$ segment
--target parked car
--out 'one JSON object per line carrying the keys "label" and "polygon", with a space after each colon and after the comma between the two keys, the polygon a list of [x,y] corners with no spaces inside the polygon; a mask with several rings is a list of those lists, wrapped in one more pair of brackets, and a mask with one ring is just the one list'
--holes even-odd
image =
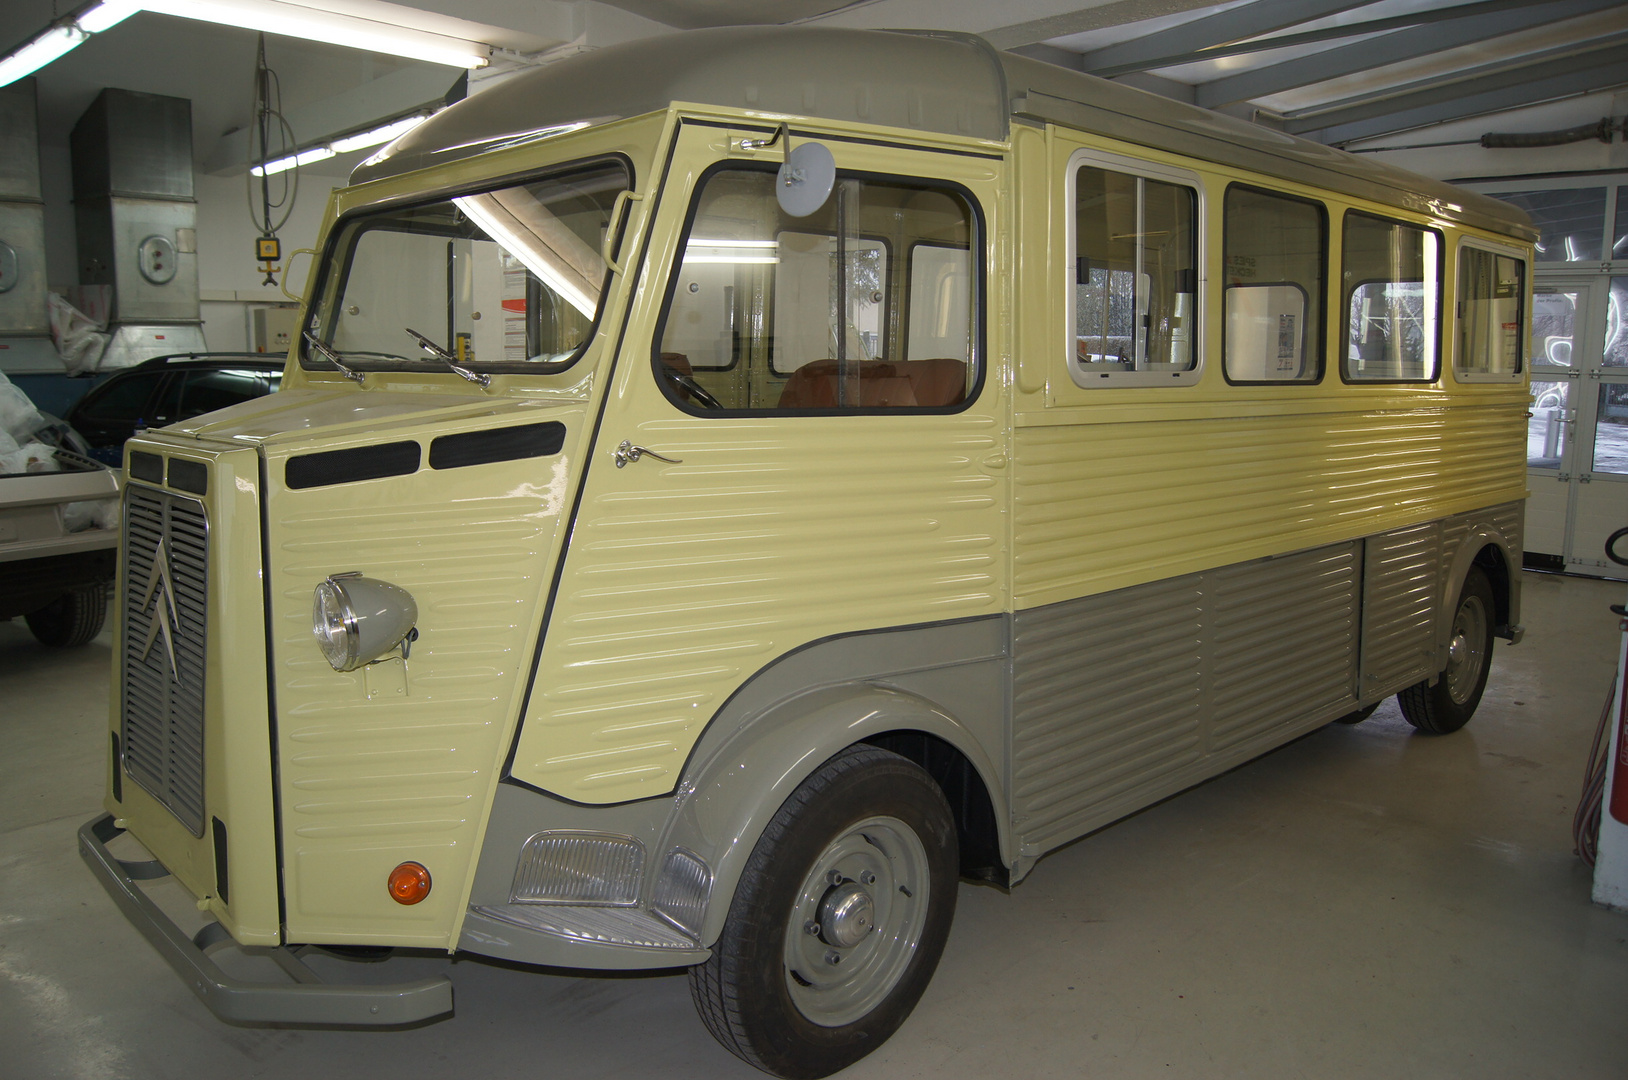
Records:
{"label": "parked car", "polygon": [[123,442],[146,427],[159,427],[267,394],[279,387],[284,361],[261,353],[189,353],[159,357],[117,373],[91,390],[70,410],[65,420],[89,442],[92,457],[112,465],[121,465]]}
{"label": "parked car", "polygon": [[120,484],[119,472],[85,456],[87,448],[62,421],[27,408],[26,399],[13,395],[27,419],[13,430],[0,425],[0,445],[18,448],[0,454],[0,621],[23,617],[34,636],[45,645],[60,647],[84,645],[99,633],[105,621],[108,588],[115,574]]}

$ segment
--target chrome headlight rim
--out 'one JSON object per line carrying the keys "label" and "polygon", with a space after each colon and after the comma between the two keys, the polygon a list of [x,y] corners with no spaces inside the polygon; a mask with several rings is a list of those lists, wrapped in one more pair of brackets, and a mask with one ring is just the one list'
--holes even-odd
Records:
{"label": "chrome headlight rim", "polygon": [[[314,596],[313,630],[325,658],[336,671],[349,672],[360,666],[360,626],[352,600],[344,585],[345,578],[358,577],[358,572],[330,576],[317,585]],[[337,613],[342,634],[343,653],[339,654],[342,662],[335,663],[337,650],[333,649],[334,638],[329,634],[325,608]]]}

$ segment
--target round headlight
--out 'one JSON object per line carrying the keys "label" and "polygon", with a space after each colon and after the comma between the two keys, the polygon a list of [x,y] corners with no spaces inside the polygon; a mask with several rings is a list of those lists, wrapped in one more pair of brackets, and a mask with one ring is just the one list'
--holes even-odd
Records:
{"label": "round headlight", "polygon": [[349,671],[357,667],[358,635],[355,615],[341,586],[331,578],[316,586],[313,604],[313,631],[328,662],[338,671]]}
{"label": "round headlight", "polygon": [[352,574],[331,576],[316,587],[313,600],[313,631],[328,662],[338,671],[350,671],[374,660],[395,647],[413,632],[417,616],[416,603],[410,593],[396,585]]}

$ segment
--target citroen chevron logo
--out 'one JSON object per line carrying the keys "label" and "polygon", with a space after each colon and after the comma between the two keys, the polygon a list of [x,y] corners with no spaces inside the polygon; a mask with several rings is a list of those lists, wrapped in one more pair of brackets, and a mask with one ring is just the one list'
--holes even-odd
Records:
{"label": "citroen chevron logo", "polygon": [[173,597],[174,589],[169,567],[169,556],[166,548],[167,538],[160,540],[154,551],[153,568],[148,586],[139,606],[147,612],[150,621],[140,661],[145,663],[158,636],[162,634],[171,678],[179,682],[174,646],[174,633],[179,624],[178,611]]}

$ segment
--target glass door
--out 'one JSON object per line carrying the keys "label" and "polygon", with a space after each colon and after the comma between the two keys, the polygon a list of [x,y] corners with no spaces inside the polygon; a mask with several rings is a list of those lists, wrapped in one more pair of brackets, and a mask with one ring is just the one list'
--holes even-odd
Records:
{"label": "glass door", "polygon": [[1574,572],[1618,578],[1625,576],[1624,569],[1606,561],[1602,546],[1613,531],[1628,525],[1628,327],[1624,327],[1624,315],[1628,310],[1628,277],[1616,277],[1596,283],[1591,296],[1598,304],[1590,313],[1590,329],[1597,333],[1600,344],[1583,357],[1583,376],[1578,384],[1577,465],[1572,528],[1566,564]]}
{"label": "glass door", "polygon": [[1529,555],[1546,557],[1542,560],[1556,569],[1565,568],[1573,506],[1578,385],[1586,343],[1582,339],[1594,284],[1587,279],[1539,278],[1534,287],[1532,329],[1529,341],[1530,388],[1532,395],[1527,442],[1529,495],[1526,509],[1525,550]]}

